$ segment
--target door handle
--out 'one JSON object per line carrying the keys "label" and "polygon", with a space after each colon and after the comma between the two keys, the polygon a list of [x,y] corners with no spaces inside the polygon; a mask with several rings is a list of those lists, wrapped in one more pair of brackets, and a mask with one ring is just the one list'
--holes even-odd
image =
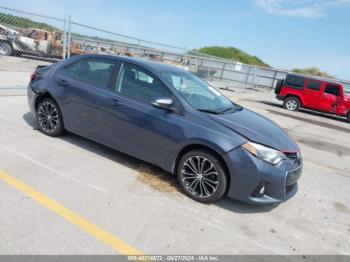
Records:
{"label": "door handle", "polygon": [[110,102],[112,106],[120,106],[121,104],[119,100],[114,98],[110,99]]}
{"label": "door handle", "polygon": [[70,86],[69,82],[63,79],[59,79],[58,81],[58,85],[59,84],[63,86]]}

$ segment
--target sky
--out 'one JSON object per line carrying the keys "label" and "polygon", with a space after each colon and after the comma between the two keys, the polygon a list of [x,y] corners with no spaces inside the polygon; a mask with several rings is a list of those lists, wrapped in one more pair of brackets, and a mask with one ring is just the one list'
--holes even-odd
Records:
{"label": "sky", "polygon": [[77,22],[143,39],[191,49],[214,45],[227,46],[233,46],[258,57],[275,68],[284,69],[301,68],[316,66],[336,77],[341,79],[350,80],[350,0],[142,0],[50,0],[0,0],[0,5],[26,11],[61,17],[71,15],[72,19]]}

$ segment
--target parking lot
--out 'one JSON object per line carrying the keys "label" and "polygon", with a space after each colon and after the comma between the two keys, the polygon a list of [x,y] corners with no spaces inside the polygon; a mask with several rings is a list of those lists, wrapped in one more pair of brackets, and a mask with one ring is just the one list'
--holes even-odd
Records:
{"label": "parking lot", "polygon": [[135,250],[147,254],[341,254],[350,254],[350,144],[349,140],[350,126],[344,119],[306,111],[293,113],[284,110],[271,92],[239,89],[235,92],[222,91],[234,101],[273,120],[288,132],[299,144],[304,160],[304,171],[302,175],[298,194],[287,202],[276,206],[255,206],[228,199],[209,205],[198,203],[186,197],[180,190],[175,178],[156,167],[134,158],[72,134],[68,134],[60,138],[51,138],[39,133],[34,119],[29,113],[24,87],[36,64],[24,59],[0,57],[0,233],[0,254],[125,254]]}

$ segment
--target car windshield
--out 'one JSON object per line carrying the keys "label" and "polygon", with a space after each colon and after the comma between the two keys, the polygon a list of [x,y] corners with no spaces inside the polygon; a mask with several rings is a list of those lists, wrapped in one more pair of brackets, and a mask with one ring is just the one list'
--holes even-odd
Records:
{"label": "car windshield", "polygon": [[190,73],[178,71],[169,71],[161,73],[167,80],[181,95],[189,104],[198,110],[204,112],[216,114],[225,113],[236,111],[241,109],[241,107],[235,104],[214,88],[207,83]]}

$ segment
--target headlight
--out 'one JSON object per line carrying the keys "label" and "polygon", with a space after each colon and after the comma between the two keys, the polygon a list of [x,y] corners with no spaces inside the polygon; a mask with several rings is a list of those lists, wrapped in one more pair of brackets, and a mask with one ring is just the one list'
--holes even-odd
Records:
{"label": "headlight", "polygon": [[287,157],[281,152],[277,150],[252,142],[249,142],[241,146],[253,155],[260,159],[261,159],[273,165],[277,165],[281,161]]}

